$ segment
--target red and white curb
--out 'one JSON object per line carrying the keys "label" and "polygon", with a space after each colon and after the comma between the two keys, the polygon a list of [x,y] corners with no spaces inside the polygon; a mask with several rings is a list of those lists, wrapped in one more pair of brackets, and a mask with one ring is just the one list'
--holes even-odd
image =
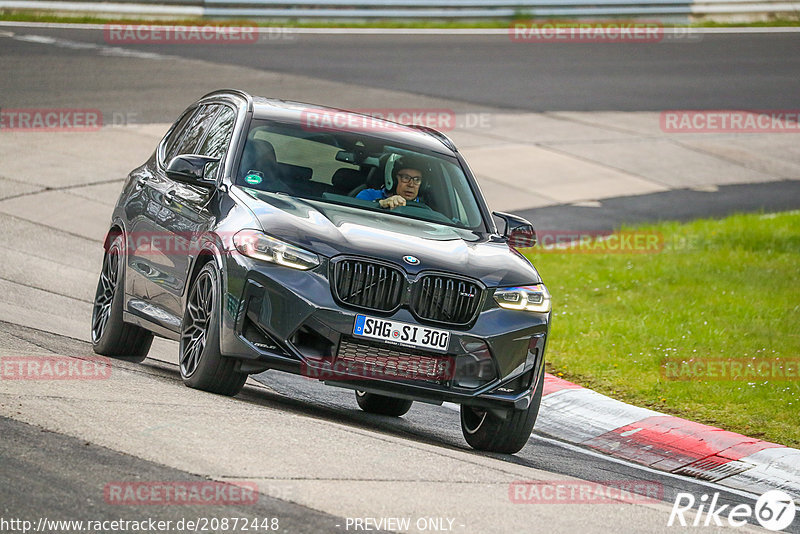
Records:
{"label": "red and white curb", "polygon": [[535,427],[537,432],[615,457],[663,471],[697,478],[754,493],[763,493],[772,489],[780,489],[800,500],[800,450],[746,436],[624,403],[546,373],[542,404]]}

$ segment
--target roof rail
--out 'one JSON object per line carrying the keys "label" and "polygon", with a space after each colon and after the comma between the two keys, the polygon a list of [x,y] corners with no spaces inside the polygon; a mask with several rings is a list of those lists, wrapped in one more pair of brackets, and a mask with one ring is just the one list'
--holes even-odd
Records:
{"label": "roof rail", "polygon": [[232,95],[244,99],[247,104],[248,111],[253,111],[253,101],[251,95],[244,91],[237,89],[220,89],[211,92],[203,96],[200,100],[216,96]]}
{"label": "roof rail", "polygon": [[438,140],[448,148],[454,152],[458,152],[457,148],[451,139],[441,132],[433,128],[426,126],[414,124],[410,124],[406,126],[408,126],[419,130],[430,135]]}

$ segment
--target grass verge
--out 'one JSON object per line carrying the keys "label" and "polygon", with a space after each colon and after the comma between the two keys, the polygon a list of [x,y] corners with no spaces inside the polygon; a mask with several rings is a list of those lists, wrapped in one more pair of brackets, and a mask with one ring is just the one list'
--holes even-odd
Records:
{"label": "grass verge", "polygon": [[[789,446],[800,448],[800,376],[796,367],[800,361],[800,211],[775,214],[738,215],[720,220],[699,220],[688,224],[666,223],[623,230],[630,232],[656,233],[663,236],[664,249],[656,253],[582,253],[534,248],[529,255],[551,291],[554,311],[548,353],[549,371],[619,400]],[[718,377],[730,364],[744,363],[742,380]],[[767,367],[752,367],[767,362]]]}

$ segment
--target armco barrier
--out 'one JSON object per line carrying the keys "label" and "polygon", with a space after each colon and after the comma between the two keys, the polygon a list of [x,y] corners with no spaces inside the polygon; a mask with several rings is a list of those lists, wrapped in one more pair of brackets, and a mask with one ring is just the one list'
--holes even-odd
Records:
{"label": "armco barrier", "polygon": [[170,0],[166,2],[154,0],[118,0],[111,2],[100,0],[87,0],[76,2],[60,0],[0,0],[0,9],[93,13],[98,14],[248,18],[285,19],[475,19],[519,17],[608,18],[658,18],[663,20],[686,21],[692,18],[738,17],[755,19],[778,15],[796,17],[800,11],[800,1],[706,0],[444,0],[296,0],[291,3],[279,0]]}

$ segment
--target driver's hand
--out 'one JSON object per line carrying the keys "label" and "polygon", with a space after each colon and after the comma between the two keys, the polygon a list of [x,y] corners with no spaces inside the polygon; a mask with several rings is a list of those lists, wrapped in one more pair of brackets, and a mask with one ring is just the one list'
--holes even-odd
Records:
{"label": "driver's hand", "polygon": [[406,206],[406,199],[399,195],[395,195],[388,198],[379,200],[380,207],[391,209],[401,206]]}

